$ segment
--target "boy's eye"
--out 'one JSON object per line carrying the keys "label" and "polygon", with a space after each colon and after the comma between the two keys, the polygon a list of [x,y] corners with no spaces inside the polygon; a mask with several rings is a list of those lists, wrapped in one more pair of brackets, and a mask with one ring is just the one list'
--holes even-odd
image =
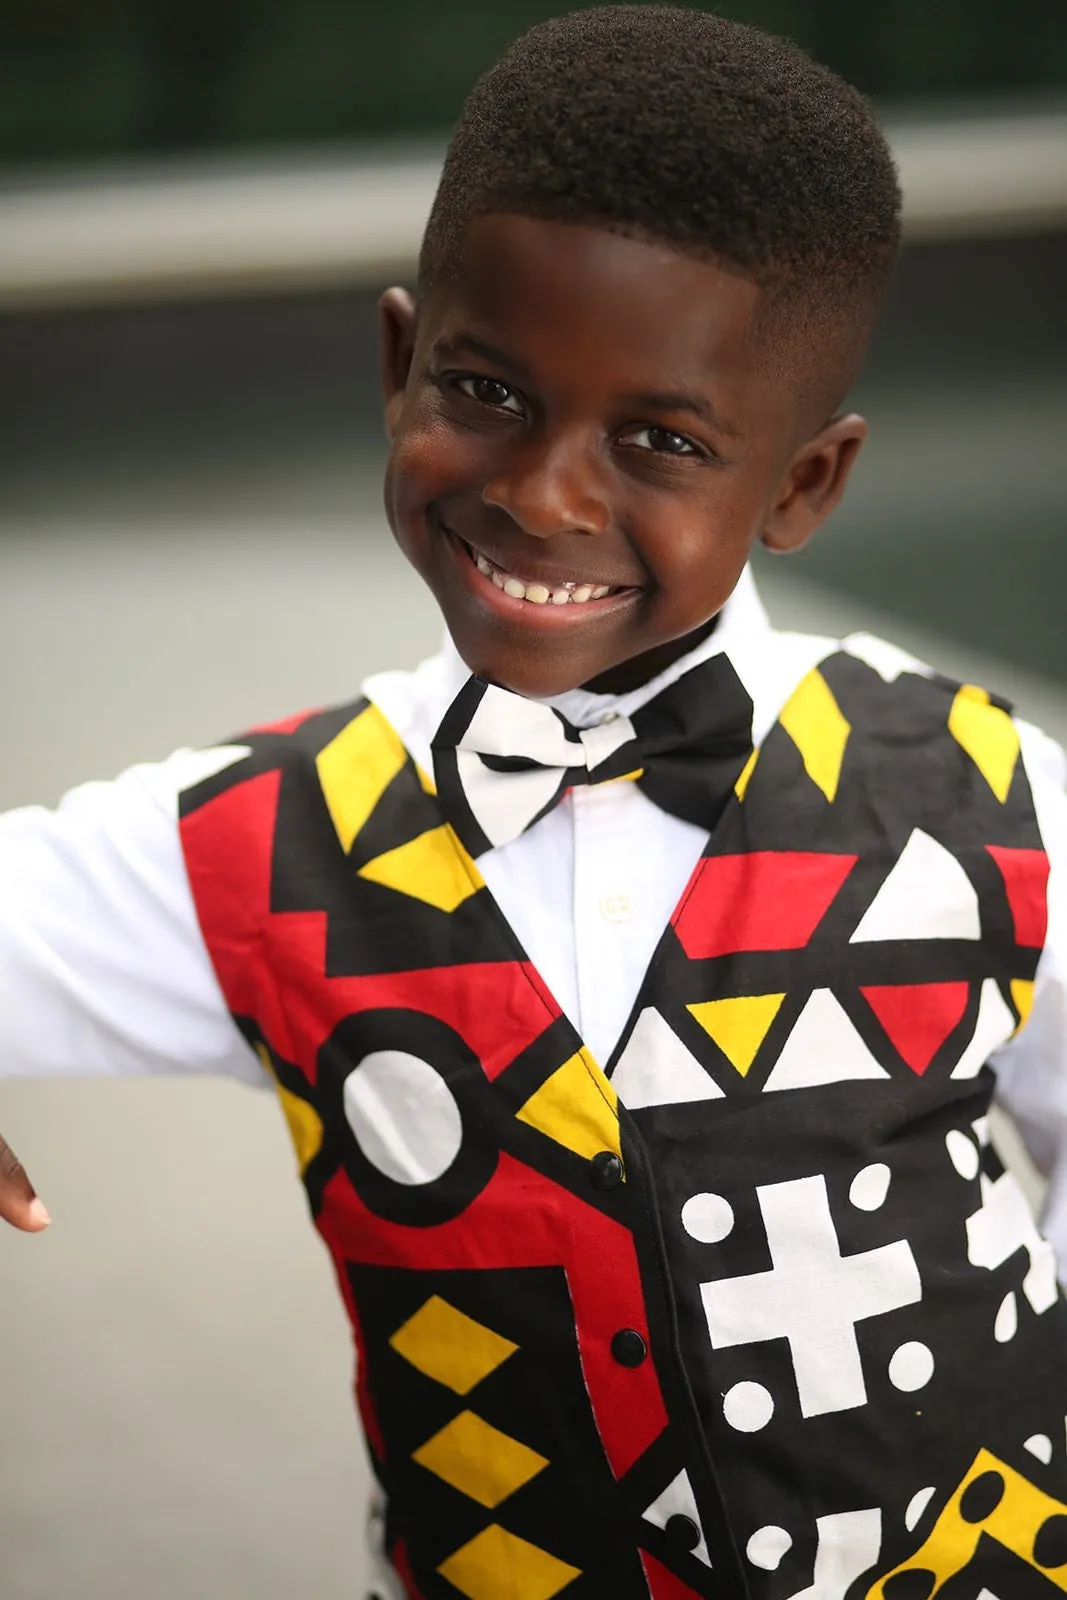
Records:
{"label": "boy's eye", "polygon": [[512,390],[499,380],[475,375],[470,375],[457,378],[455,382],[460,391],[484,405],[518,414],[522,412],[521,404]]}
{"label": "boy's eye", "polygon": [[625,437],[624,442],[642,449],[660,453],[675,455],[696,455],[700,453],[692,442],[684,436],[668,429],[654,426],[647,426],[630,431]]}

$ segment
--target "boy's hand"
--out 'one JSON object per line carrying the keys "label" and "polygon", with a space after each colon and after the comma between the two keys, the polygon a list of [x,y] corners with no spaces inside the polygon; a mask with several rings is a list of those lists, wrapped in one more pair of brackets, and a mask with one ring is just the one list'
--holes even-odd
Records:
{"label": "boy's hand", "polygon": [[25,1169],[4,1139],[0,1136],[0,1217],[21,1230],[31,1232],[41,1231],[49,1225],[51,1219],[46,1207],[36,1195]]}

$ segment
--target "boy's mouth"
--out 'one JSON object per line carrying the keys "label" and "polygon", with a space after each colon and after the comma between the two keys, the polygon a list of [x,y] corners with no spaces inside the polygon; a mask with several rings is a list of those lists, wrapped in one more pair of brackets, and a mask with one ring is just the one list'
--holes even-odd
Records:
{"label": "boy's mouth", "polygon": [[488,557],[460,540],[480,572],[511,598],[541,605],[585,604],[591,600],[598,600],[620,591],[608,585],[594,585],[573,580],[563,580],[550,585],[541,580],[522,578],[490,561]]}
{"label": "boy's mouth", "polygon": [[526,601],[536,606],[558,607],[581,605],[616,597],[632,591],[633,585],[615,585],[558,577],[530,577],[514,572],[492,560],[442,523],[442,528],[455,542],[478,571],[506,596],[517,601]]}

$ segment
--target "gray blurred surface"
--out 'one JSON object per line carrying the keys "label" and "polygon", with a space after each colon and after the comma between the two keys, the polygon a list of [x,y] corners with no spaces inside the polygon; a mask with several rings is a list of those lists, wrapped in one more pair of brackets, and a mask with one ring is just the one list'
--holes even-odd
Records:
{"label": "gray blurred surface", "polygon": [[[225,1083],[0,1083],[0,1126],[23,1157],[57,1219],[44,1238],[0,1232],[0,1416],[0,1595],[5,1600],[104,1600],[135,1594],[160,1600],[358,1599],[364,1465],[352,1409],[349,1337],[326,1255],[309,1225],[281,1118],[270,1098]],[[439,636],[435,610],[373,517],[286,516],[282,521],[92,519],[85,517],[0,524],[0,806],[55,799],[67,784],[303,706],[351,695],[367,670],[415,661]],[[1067,735],[1065,692],[1006,665],[895,627],[890,632],[948,669],[1015,694],[1025,712]],[[785,564],[774,564],[765,590],[779,621],[826,632],[880,624],[877,614],[791,581]]]}

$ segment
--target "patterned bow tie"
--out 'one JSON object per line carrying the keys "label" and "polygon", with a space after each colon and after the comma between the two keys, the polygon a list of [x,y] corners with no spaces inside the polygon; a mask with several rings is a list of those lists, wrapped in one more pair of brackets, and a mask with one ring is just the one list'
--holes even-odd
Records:
{"label": "patterned bow tie", "polygon": [[660,808],[701,827],[713,828],[752,750],[752,702],[726,656],[720,653],[697,665],[631,716],[617,716],[593,728],[577,729],[555,709],[472,677],[451,704],[431,745],[439,799],[446,816],[469,853],[475,857],[515,839],[551,810],[571,787],[631,777]]}

